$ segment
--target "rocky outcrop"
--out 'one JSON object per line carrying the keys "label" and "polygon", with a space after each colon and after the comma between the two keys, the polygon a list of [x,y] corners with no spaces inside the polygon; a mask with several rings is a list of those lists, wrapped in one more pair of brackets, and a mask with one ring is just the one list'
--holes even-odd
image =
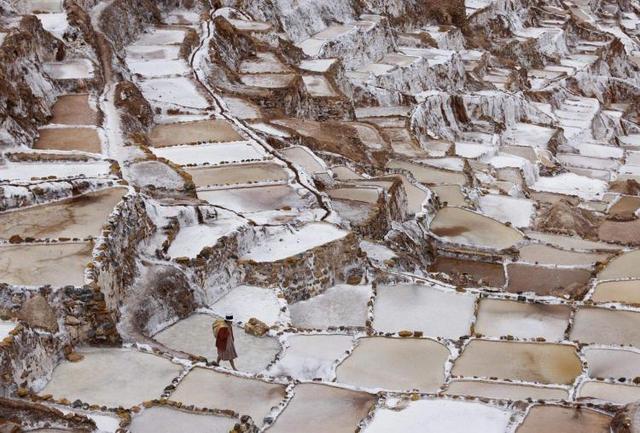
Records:
{"label": "rocky outcrop", "polygon": [[24,16],[17,28],[8,33],[0,47],[0,147],[14,145],[31,146],[37,135],[37,127],[45,123],[51,114],[50,108],[57,95],[57,87],[43,70],[42,63],[56,58],[60,43],[50,34],[43,29],[39,20],[34,16]]}
{"label": "rocky outcrop", "polygon": [[538,230],[572,235],[576,234],[581,237],[591,239],[597,238],[597,231],[600,221],[593,213],[585,209],[577,207],[568,200],[562,199],[541,212],[536,221],[536,226]]}
{"label": "rocky outcrop", "polygon": [[491,121],[498,132],[514,125],[518,122],[525,122],[543,125],[553,125],[553,119],[539,110],[521,96],[499,91],[482,91],[470,94],[455,95],[439,92],[433,92],[425,93],[423,100],[412,113],[411,120],[411,127],[414,133],[423,143],[427,143],[430,139],[438,139],[455,140],[459,133],[463,131],[471,120]]}

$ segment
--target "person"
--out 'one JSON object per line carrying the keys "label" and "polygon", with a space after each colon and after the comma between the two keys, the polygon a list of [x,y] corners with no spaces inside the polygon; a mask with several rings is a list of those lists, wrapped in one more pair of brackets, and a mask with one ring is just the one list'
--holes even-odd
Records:
{"label": "person", "polygon": [[233,315],[227,315],[224,320],[219,319],[214,322],[212,326],[215,339],[216,348],[218,353],[217,360],[218,366],[222,360],[228,361],[233,369],[237,371],[233,360],[238,357],[237,353],[235,349],[232,325]]}

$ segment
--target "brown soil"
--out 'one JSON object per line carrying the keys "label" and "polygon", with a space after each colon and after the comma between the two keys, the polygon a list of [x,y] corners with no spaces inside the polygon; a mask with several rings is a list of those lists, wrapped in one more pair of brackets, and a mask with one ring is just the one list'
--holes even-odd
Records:
{"label": "brown soil", "polygon": [[558,268],[548,268],[517,263],[507,265],[507,272],[509,280],[506,290],[513,293],[530,292],[534,292],[538,295],[546,295],[559,296],[568,295],[575,299],[581,298],[586,292],[588,288],[587,286],[591,275],[590,271],[584,269]]}
{"label": "brown soil", "polygon": [[101,153],[101,142],[96,130],[91,128],[56,128],[52,129],[40,129],[40,136],[34,145],[34,149],[72,150],[76,150],[97,153]]}
{"label": "brown soil", "polygon": [[592,239],[597,238],[597,228],[599,224],[599,219],[590,211],[576,207],[566,200],[562,199],[541,211],[535,222],[536,230],[553,232],[572,235],[576,234],[583,238]]}
{"label": "brown soil", "polygon": [[370,158],[367,157],[367,149],[358,136],[357,129],[340,122],[330,121],[320,122],[309,120],[290,118],[273,120],[272,123],[291,129],[306,138],[305,143],[313,150],[330,152],[342,155],[354,161],[364,163],[371,163]]}

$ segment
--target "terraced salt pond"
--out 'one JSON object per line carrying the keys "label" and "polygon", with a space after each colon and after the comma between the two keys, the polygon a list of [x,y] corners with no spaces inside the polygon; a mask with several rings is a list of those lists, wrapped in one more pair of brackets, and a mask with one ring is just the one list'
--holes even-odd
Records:
{"label": "terraced salt pond", "polygon": [[377,295],[374,306],[374,318],[373,327],[377,330],[385,332],[397,332],[402,330],[421,331],[426,335],[456,339],[464,335],[469,335],[471,324],[473,320],[476,297],[440,288],[421,285],[385,285],[377,287]]}
{"label": "terraced salt pond", "polygon": [[241,188],[227,189],[207,190],[198,192],[198,197],[215,205],[218,205],[236,212],[247,213],[276,210],[299,209],[307,207],[308,201],[299,195],[294,189],[287,185],[278,185],[274,186],[246,187]]}
{"label": "terraced salt pond", "polygon": [[373,390],[377,389],[398,390],[411,390],[416,389],[422,392],[434,392],[444,383],[444,365],[449,356],[449,352],[447,348],[439,343],[426,339],[413,339],[371,337],[360,339],[352,354],[337,367],[337,382]]}
{"label": "terraced salt pond", "polygon": [[[203,314],[194,314],[189,317],[178,322],[155,335],[154,339],[170,348],[186,353],[204,357],[211,361],[215,361],[217,354],[212,329],[213,322],[219,317]],[[256,337],[244,332],[242,328],[234,326],[234,333],[236,348],[239,356],[236,362],[236,366],[239,370],[251,373],[257,373],[263,370],[274,360],[275,356],[281,348],[276,338],[268,337]],[[225,314],[233,314],[232,311]]]}
{"label": "terraced salt pond", "polygon": [[482,340],[472,340],[463,351],[461,356],[455,363],[452,373],[457,376],[463,376],[508,379],[551,384],[571,384],[581,372],[582,368],[574,346],[544,343],[531,343],[509,342]]}
{"label": "terraced salt pond", "polygon": [[97,192],[84,194],[67,199],[43,205],[0,213],[0,238],[8,239],[12,236],[30,237],[38,239],[50,238],[54,239],[62,237],[73,238],[97,237],[108,217],[127,191],[125,188],[114,188]]}
{"label": "terraced salt pond", "polygon": [[134,350],[110,348],[106,349],[96,348],[88,348],[77,351],[85,358],[79,362],[62,362],[54,371],[51,379],[44,388],[41,394],[52,394],[56,399],[66,398],[72,401],[78,399],[84,402],[111,407],[130,407],[160,397],[164,389],[182,370],[181,366],[159,356],[141,353]]}
{"label": "terraced salt pond", "polygon": [[274,376],[288,376],[300,380],[312,380],[318,378],[329,381],[335,377],[335,367],[338,361],[345,357],[347,353],[352,347],[354,343],[353,337],[346,335],[292,335],[287,340],[288,347],[274,366],[269,369],[269,373]]}
{"label": "terraced salt pond", "polygon": [[209,167],[187,168],[186,171],[191,176],[194,183],[199,187],[218,185],[243,184],[269,182],[281,182],[289,180],[289,175],[283,167],[274,163],[263,164],[262,163],[220,167]]}
{"label": "terraced salt pond", "polygon": [[636,331],[640,325],[640,313],[610,309],[598,308],[588,308],[584,307],[578,309],[574,317],[574,324],[570,336],[571,339],[586,343],[593,343],[613,345],[632,345],[636,347],[640,347],[640,336]]}
{"label": "terraced salt pond", "polygon": [[53,116],[50,122],[52,124],[77,125],[95,125],[97,122],[97,112],[89,102],[89,94],[70,94],[60,96],[52,108]]}
{"label": "terraced salt pond", "polygon": [[[0,281],[11,285],[40,286],[49,284],[54,287],[60,287],[68,285],[81,286],[85,283],[84,271],[92,257],[92,245],[88,243],[57,243],[55,244],[36,244],[4,245],[0,246]],[[66,272],[59,272],[63,268]]]}
{"label": "terraced salt pond", "polygon": [[293,398],[284,411],[278,418],[277,423],[268,430],[277,433],[296,433],[303,431],[310,433],[324,433],[329,431],[337,433],[346,433],[353,432],[358,424],[368,413],[377,398],[373,395],[320,384],[299,384],[294,389],[294,394]]}
{"label": "terraced salt pond", "polygon": [[186,122],[158,125],[153,128],[149,136],[152,146],[157,147],[165,147],[183,144],[199,143],[206,142],[227,142],[242,141],[243,137],[239,135],[227,120],[217,119],[210,119],[191,122]]}
{"label": "terraced salt pond", "polygon": [[369,425],[364,429],[364,433],[385,433],[397,431],[418,432],[416,431],[435,432],[495,433],[502,433],[506,431],[512,414],[508,411],[479,403],[447,400],[420,400],[401,403],[400,407],[384,408],[379,408],[375,411],[373,419]]}
{"label": "terraced salt pond", "polygon": [[338,285],[327,289],[322,293],[307,300],[297,302],[289,305],[289,309],[292,325],[299,328],[316,329],[325,329],[331,327],[364,327],[366,322],[368,309],[367,305],[372,294],[371,286]]}
{"label": "terraced salt pond", "polygon": [[202,368],[193,368],[180,383],[169,399],[180,402],[184,405],[192,405],[198,408],[205,408],[230,409],[242,414],[250,415],[257,425],[261,425],[263,420],[271,411],[272,407],[279,405],[284,400],[286,388],[282,385],[267,383],[262,381],[233,376]]}
{"label": "terraced salt pond", "polygon": [[234,426],[237,420],[233,418],[192,413],[171,408],[165,407],[152,407],[134,416],[128,429],[133,433],[174,433],[177,431],[187,431],[191,433],[228,433]]}
{"label": "terraced salt pond", "polygon": [[436,235],[446,241],[471,246],[475,246],[483,248],[502,249],[512,247],[524,238],[521,233],[490,218],[461,208],[445,207],[440,210],[431,223],[431,231]]}
{"label": "terraced salt pond", "polygon": [[578,397],[595,399],[622,405],[632,403],[640,399],[640,386],[609,383],[597,382],[585,382],[578,388]]}
{"label": "terraced salt pond", "polygon": [[584,408],[577,409],[567,407],[548,405],[536,405],[530,409],[521,425],[516,429],[516,433],[537,433],[549,431],[556,431],[566,433],[606,433],[610,431],[609,425],[611,421],[611,417],[605,414],[592,410]]}
{"label": "terraced salt pond", "polygon": [[266,153],[257,145],[247,141],[239,141],[241,142],[223,143],[209,143],[197,145],[178,145],[160,148],[154,147],[150,149],[156,156],[164,158],[173,162],[179,165],[199,165],[203,164],[212,165],[216,165],[228,163],[239,163],[250,161],[262,160],[266,158]]}
{"label": "terraced salt pond", "polygon": [[596,286],[591,299],[596,302],[619,302],[629,304],[640,304],[640,280],[628,280],[626,281],[615,281],[599,282]]}
{"label": "terraced salt pond", "polygon": [[214,313],[224,317],[228,314],[233,314],[234,320],[238,320],[246,323],[253,317],[265,322],[268,326],[272,326],[284,319],[279,299],[273,289],[254,286],[241,285],[232,289],[212,304],[210,308]]}
{"label": "terraced salt pond", "polygon": [[568,392],[565,389],[496,382],[492,382],[476,380],[456,380],[449,383],[446,393],[450,395],[461,395],[475,397],[482,397],[494,399],[515,400],[539,399],[550,400],[565,400],[569,398]]}
{"label": "terraced salt pond", "polygon": [[541,337],[551,341],[559,341],[564,339],[564,333],[568,326],[571,313],[570,307],[563,305],[552,305],[527,303],[504,300],[482,299],[479,304],[478,317],[475,326],[475,331],[480,334],[488,336],[512,336],[520,338],[534,338]]}
{"label": "terraced salt pond", "polygon": [[588,373],[590,378],[631,378],[640,377],[640,352],[630,349],[616,349],[592,347],[586,347],[583,352],[588,364]]}
{"label": "terraced salt pond", "polygon": [[101,141],[96,128],[80,127],[66,127],[64,128],[47,128],[38,130],[40,135],[34,145],[34,149],[47,150],[57,150],[70,151],[74,150],[95,153],[101,153]]}

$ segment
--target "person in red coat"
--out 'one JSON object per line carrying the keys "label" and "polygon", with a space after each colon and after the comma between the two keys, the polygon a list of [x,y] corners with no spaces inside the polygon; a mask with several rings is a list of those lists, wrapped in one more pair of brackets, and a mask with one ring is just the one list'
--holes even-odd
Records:
{"label": "person in red coat", "polygon": [[237,371],[233,360],[238,357],[235,347],[232,325],[233,316],[227,315],[224,320],[216,320],[213,325],[213,332],[216,340],[215,344],[218,353],[217,360],[218,365],[223,360],[228,361],[233,369]]}

